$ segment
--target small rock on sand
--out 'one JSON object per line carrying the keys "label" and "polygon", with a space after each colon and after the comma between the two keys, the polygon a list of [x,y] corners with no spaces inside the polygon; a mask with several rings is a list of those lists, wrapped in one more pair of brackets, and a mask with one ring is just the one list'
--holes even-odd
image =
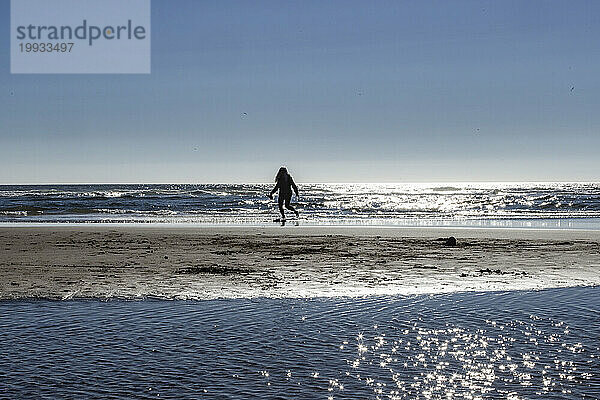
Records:
{"label": "small rock on sand", "polygon": [[457,242],[456,238],[452,236],[447,238],[443,237],[436,239],[436,241],[443,242],[444,245],[449,246],[456,246]]}

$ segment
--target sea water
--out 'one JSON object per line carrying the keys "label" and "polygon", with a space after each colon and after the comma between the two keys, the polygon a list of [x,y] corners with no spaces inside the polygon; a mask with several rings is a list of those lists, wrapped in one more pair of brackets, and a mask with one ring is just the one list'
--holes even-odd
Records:
{"label": "sea water", "polygon": [[[569,228],[600,229],[600,183],[524,183],[340,184],[301,184],[299,200],[295,202],[301,213],[303,223],[311,225],[381,225],[404,226],[466,226],[536,228]],[[0,223],[166,223],[225,225],[262,225],[271,223],[278,215],[277,204],[266,196],[273,184],[251,184],[141,185],[86,185],[0,186]]]}
{"label": "sea water", "polygon": [[240,299],[200,301],[0,301],[0,398],[135,398],[246,399],[251,398],[368,399],[600,399],[600,287],[586,287],[524,291],[444,294],[397,297],[285,299]]}

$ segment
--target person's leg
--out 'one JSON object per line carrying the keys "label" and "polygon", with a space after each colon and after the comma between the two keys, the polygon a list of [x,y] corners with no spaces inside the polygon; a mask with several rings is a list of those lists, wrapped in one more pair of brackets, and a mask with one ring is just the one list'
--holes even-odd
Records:
{"label": "person's leg", "polygon": [[285,199],[285,207],[289,210],[293,211],[295,214],[297,218],[299,215],[298,211],[290,204],[291,200],[291,196]]}
{"label": "person's leg", "polygon": [[279,196],[278,199],[278,205],[280,213],[281,213],[282,219],[285,219],[284,208],[283,209],[284,200],[282,196]]}

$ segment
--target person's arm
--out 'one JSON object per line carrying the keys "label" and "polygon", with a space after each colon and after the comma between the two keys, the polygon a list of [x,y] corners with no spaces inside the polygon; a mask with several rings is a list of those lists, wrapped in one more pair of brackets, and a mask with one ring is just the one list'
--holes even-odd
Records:
{"label": "person's arm", "polygon": [[268,197],[272,199],[273,198],[273,194],[279,189],[280,183],[279,181],[278,181],[274,188],[273,188],[268,196]]}
{"label": "person's arm", "polygon": [[297,198],[299,197],[299,193],[297,185],[295,183],[292,178],[290,178],[291,180],[291,185],[295,193]]}

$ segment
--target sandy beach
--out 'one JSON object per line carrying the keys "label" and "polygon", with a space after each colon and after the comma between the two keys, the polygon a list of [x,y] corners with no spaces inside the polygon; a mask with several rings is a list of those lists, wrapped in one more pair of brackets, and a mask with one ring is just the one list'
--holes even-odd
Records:
{"label": "sandy beach", "polygon": [[[126,298],[208,299],[219,298],[352,296],[526,289],[594,285],[600,285],[600,235],[599,231],[420,228],[365,228],[301,227],[277,228],[218,228],[139,226],[79,226],[5,227],[0,229],[0,299],[42,298],[53,299],[89,298]],[[457,237],[457,246],[447,246],[438,238]]]}

